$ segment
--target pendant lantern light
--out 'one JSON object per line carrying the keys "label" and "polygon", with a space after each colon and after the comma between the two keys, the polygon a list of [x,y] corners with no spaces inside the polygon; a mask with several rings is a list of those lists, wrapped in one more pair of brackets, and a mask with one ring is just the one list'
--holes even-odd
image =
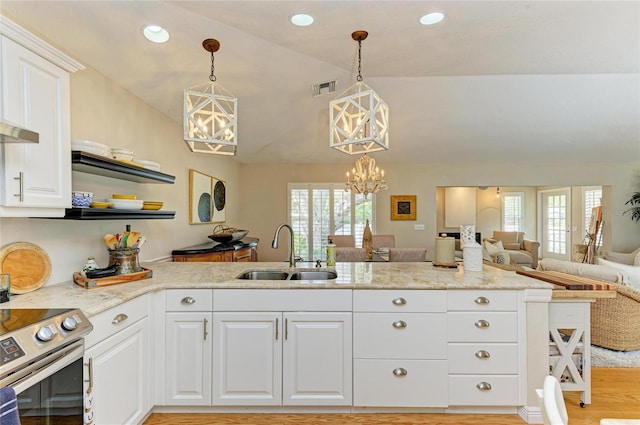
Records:
{"label": "pendant lantern light", "polygon": [[209,77],[209,82],[185,89],[184,94],[184,140],[192,152],[228,155],[235,155],[237,146],[237,98],[231,94],[218,83],[214,74],[214,53],[220,49],[220,43],[214,39],[205,39],[202,44],[205,50],[211,53],[211,73]]}
{"label": "pendant lantern light", "polygon": [[361,49],[362,41],[366,39],[368,35],[367,31],[360,30],[352,33],[352,39],[358,42],[358,74],[356,83],[330,102],[330,147],[334,148],[351,155],[385,150],[389,149],[389,107],[380,96],[373,89],[363,82],[363,78],[361,74]]}

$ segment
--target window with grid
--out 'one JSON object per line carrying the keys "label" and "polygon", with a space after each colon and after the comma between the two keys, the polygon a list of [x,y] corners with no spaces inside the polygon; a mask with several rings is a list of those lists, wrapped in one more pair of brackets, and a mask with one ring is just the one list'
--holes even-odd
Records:
{"label": "window with grid", "polygon": [[523,231],[523,223],[524,219],[523,215],[524,193],[520,192],[507,192],[502,194],[502,231]]}
{"label": "window with grid", "polygon": [[369,220],[372,232],[375,228],[375,195],[370,193],[367,200],[363,195],[344,191],[344,184],[327,183],[321,184],[308,184],[292,183],[288,185],[289,207],[289,219],[294,232],[294,253],[305,261],[313,261],[317,259],[326,260],[326,246],[329,235],[354,235],[358,247],[362,246],[362,237],[366,220]]}
{"label": "window with grid", "polygon": [[[583,202],[584,206],[583,225],[583,235],[587,235],[590,224],[592,209],[593,208],[601,205],[602,193],[602,187],[600,186],[583,187]],[[596,245],[601,247],[602,241],[601,232],[602,234],[602,225],[598,230],[596,237]]]}

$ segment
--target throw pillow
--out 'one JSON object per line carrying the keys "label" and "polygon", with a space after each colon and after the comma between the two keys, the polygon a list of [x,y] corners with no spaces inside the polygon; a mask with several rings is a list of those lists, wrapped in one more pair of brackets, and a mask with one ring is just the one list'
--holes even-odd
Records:
{"label": "throw pillow", "polygon": [[482,250],[483,261],[484,260],[489,262],[493,262],[493,260],[491,256],[488,252],[486,248],[483,245]]}
{"label": "throw pillow", "polygon": [[600,265],[615,269],[621,271],[623,275],[623,283],[624,283],[633,287],[640,290],[640,267],[633,266],[610,261],[605,259],[600,258],[596,258],[596,263]]}
{"label": "throw pillow", "polygon": [[493,260],[494,263],[506,265],[510,264],[510,254],[504,251],[491,256]]}
{"label": "throw pillow", "polygon": [[504,252],[504,249],[502,241],[499,241],[494,244],[489,242],[490,241],[485,241],[485,247],[488,253],[492,256],[500,252]]}
{"label": "throw pillow", "polygon": [[637,251],[639,252],[635,255],[634,262],[634,266],[640,266],[640,251]]}

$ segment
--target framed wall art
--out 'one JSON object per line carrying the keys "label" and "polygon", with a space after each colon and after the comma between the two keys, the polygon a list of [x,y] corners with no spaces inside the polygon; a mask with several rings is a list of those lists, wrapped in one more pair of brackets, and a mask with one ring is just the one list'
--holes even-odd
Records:
{"label": "framed wall art", "polygon": [[391,195],[391,220],[416,220],[416,195]]}
{"label": "framed wall art", "polygon": [[226,182],[215,177],[200,172],[196,170],[189,169],[189,224],[196,224],[220,223],[226,221]]}

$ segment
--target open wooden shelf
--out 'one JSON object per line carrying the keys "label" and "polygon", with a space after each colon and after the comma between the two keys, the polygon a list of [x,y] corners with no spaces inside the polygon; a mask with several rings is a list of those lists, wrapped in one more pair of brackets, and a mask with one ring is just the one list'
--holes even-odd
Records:
{"label": "open wooden shelf", "polygon": [[117,160],[81,151],[72,151],[72,170],[97,175],[143,183],[162,183],[173,184],[175,181],[175,176],[124,163]]}
{"label": "open wooden shelf", "polygon": [[175,216],[175,211],[161,210],[138,210],[116,209],[92,208],[66,208],[64,219],[81,220],[101,220],[110,219],[112,220],[125,219],[129,220],[134,219],[173,219]]}

